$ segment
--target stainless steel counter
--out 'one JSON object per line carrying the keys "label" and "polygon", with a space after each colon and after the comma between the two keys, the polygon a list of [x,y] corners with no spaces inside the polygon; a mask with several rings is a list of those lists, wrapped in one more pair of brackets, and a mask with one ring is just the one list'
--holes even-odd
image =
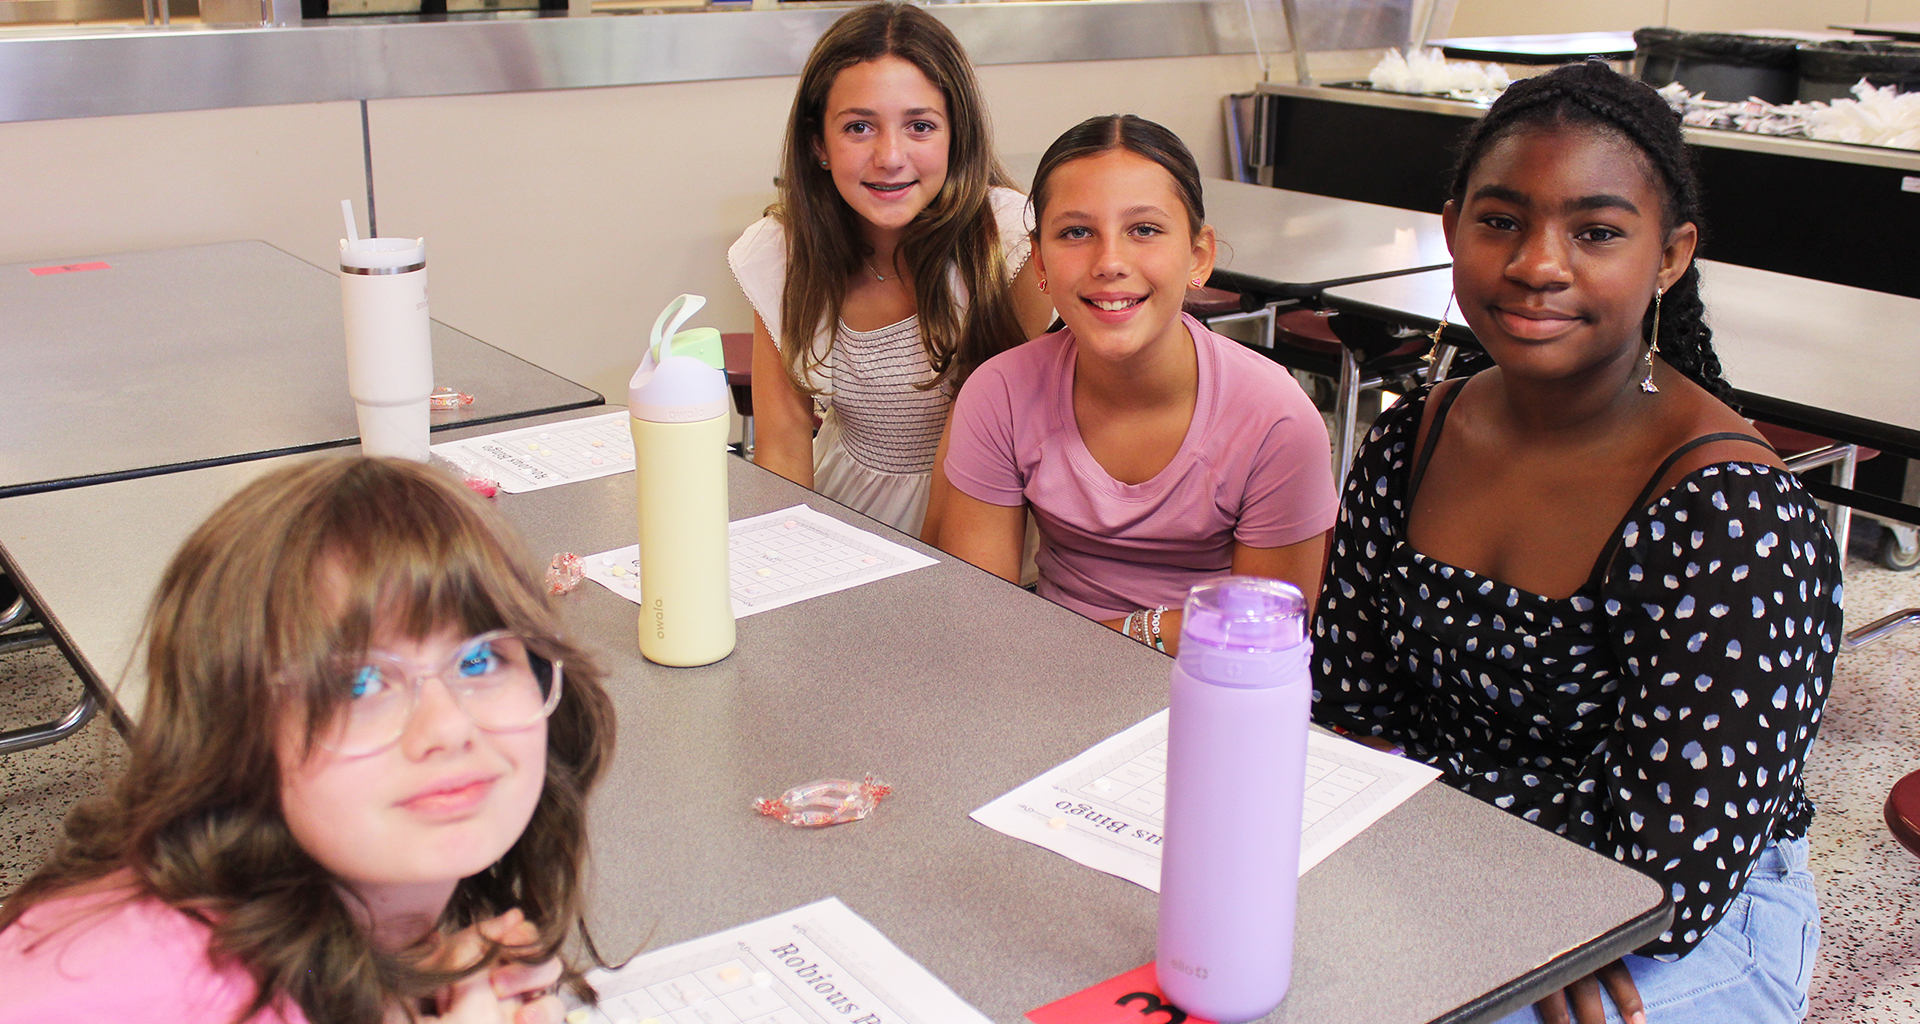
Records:
{"label": "stainless steel counter", "polygon": [[[1823,160],[1860,165],[1892,168],[1920,173],[1920,152],[1722,130],[1689,128],[1684,130],[1688,142],[1700,146]],[[1477,119],[1485,114],[1485,107],[1468,101],[1372,91],[1367,89],[1302,86],[1286,83],[1264,83],[1256,86],[1257,93],[1347,103],[1361,106],[1450,115],[1466,119]]]}
{"label": "stainless steel counter", "polygon": [[[338,19],[297,28],[116,27],[0,29],[0,122],[279,104],[591,87],[795,75],[818,36],[846,10],[842,5],[806,5],[797,9],[577,17],[449,17],[442,21]],[[959,37],[976,63],[984,65],[1255,53],[1251,14],[1258,19],[1260,48],[1269,53],[1285,50],[1286,31],[1278,4],[1214,0],[1075,0],[1068,2],[949,4],[931,8]],[[1310,50],[1359,49],[1403,43],[1413,0],[1392,0],[1363,7],[1346,0],[1314,0],[1301,17]]]}

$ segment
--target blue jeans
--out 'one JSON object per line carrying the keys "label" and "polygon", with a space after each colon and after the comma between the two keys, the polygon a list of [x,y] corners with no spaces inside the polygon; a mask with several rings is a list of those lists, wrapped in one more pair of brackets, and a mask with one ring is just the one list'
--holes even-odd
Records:
{"label": "blue jeans", "polygon": [[[1694,949],[1678,961],[1662,962],[1634,955],[1624,958],[1641,996],[1649,1024],[1796,1024],[1807,1014],[1809,985],[1819,939],[1819,916],[1814,881],[1808,868],[1806,839],[1776,840],[1763,851],[1741,893],[1729,906],[1723,918]],[[1498,1024],[1538,1024],[1537,1012],[1530,1006],[1504,1018]],[[1604,999],[1608,1024],[1622,1024],[1610,997]]]}

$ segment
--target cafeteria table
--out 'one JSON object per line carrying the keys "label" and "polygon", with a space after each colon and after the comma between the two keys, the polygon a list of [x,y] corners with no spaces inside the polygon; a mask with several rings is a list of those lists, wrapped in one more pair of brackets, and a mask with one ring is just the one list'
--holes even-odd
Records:
{"label": "cafeteria table", "polygon": [[[1220,244],[1210,285],[1245,292],[1265,300],[1312,298],[1329,286],[1450,265],[1439,215],[1208,177],[1202,180],[1206,221],[1215,228]],[[1023,188],[1030,185],[1040,158],[1029,155],[1010,157],[1006,162]]]}
{"label": "cafeteria table", "polygon": [[[1734,391],[1734,405],[1747,415],[1789,427],[1915,459],[1920,457],[1920,363],[1914,359],[1913,341],[1920,336],[1920,300],[1708,260],[1701,260],[1702,288],[1715,348]],[[1334,308],[1430,329],[1452,292],[1452,274],[1443,270],[1336,287],[1325,292],[1325,301]],[[1920,522],[1920,507],[1811,480],[1808,487],[1818,497],[1902,522]]]}
{"label": "cafeteria table", "polygon": [[[0,359],[8,368],[0,383],[0,497],[357,443],[356,411],[346,389],[343,319],[337,275],[259,241],[237,241],[146,252],[85,256],[0,267]],[[601,404],[601,395],[434,320],[431,327],[437,383],[474,396],[471,406],[432,413],[434,430]]]}
{"label": "cafeteria table", "polygon": [[1877,36],[1905,42],[1920,42],[1920,21],[1904,21],[1896,22],[1832,24],[1830,28],[1849,32],[1857,36],[1872,37]]}
{"label": "cafeteria table", "polygon": [[[1170,661],[1156,652],[741,460],[728,460],[734,518],[804,504],[940,559],[930,567],[739,620],[737,651],[718,664],[689,670],[655,667],[637,655],[636,606],[590,581],[559,601],[568,626],[604,667],[621,726],[618,752],[591,808],[590,921],[599,950],[617,960],[836,895],[993,1020],[1013,1024],[1025,1013],[1152,959],[1156,898],[1144,889],[971,822],[968,812],[1165,706]],[[1269,1022],[1467,1023],[1492,1020],[1658,936],[1672,915],[1661,888],[1647,877],[1445,786],[1430,784],[1302,878],[1292,991]],[[144,602],[176,544],[220,501],[284,457],[0,500],[0,550],[92,686],[111,686],[131,657]],[[561,550],[587,555],[634,541],[633,476],[625,474],[493,500],[524,535],[536,564]],[[877,772],[896,789],[867,821],[821,830],[799,830],[754,814],[750,801],[817,777]],[[114,695],[125,716],[138,717],[141,685],[130,675]]]}

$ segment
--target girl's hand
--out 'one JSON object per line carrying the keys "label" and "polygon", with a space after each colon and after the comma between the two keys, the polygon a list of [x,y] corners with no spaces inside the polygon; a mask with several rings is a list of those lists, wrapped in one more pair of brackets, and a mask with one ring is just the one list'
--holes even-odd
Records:
{"label": "girl's hand", "polygon": [[[440,1024],[561,1024],[566,1008],[554,991],[563,972],[558,959],[529,963],[501,958],[480,972],[445,987],[432,998],[434,1013],[417,1015],[415,1019]],[[538,939],[538,929],[516,908],[446,938],[428,963],[437,967],[452,968],[469,964],[481,955],[487,939],[508,947],[528,946]],[[397,1005],[388,1009],[385,1024],[403,1024],[408,1017]]]}
{"label": "girl's hand", "polygon": [[1640,997],[1627,967],[1620,959],[1608,965],[1537,1002],[1534,1006],[1544,1024],[1605,1024],[1605,1013],[1600,991],[1603,983],[1623,1019],[1630,1024],[1646,1024],[1646,1018]]}

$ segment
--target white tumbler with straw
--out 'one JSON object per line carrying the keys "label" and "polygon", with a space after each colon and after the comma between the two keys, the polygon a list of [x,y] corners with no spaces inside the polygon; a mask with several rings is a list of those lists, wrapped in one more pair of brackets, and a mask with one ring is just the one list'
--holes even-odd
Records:
{"label": "white tumbler with straw", "polygon": [[359,239],[354,231],[350,206],[343,203],[350,238],[340,240],[341,281],[349,390],[356,407],[362,450],[365,455],[399,457],[424,462],[429,459],[429,413],[433,376],[426,283],[424,239],[382,238]]}

